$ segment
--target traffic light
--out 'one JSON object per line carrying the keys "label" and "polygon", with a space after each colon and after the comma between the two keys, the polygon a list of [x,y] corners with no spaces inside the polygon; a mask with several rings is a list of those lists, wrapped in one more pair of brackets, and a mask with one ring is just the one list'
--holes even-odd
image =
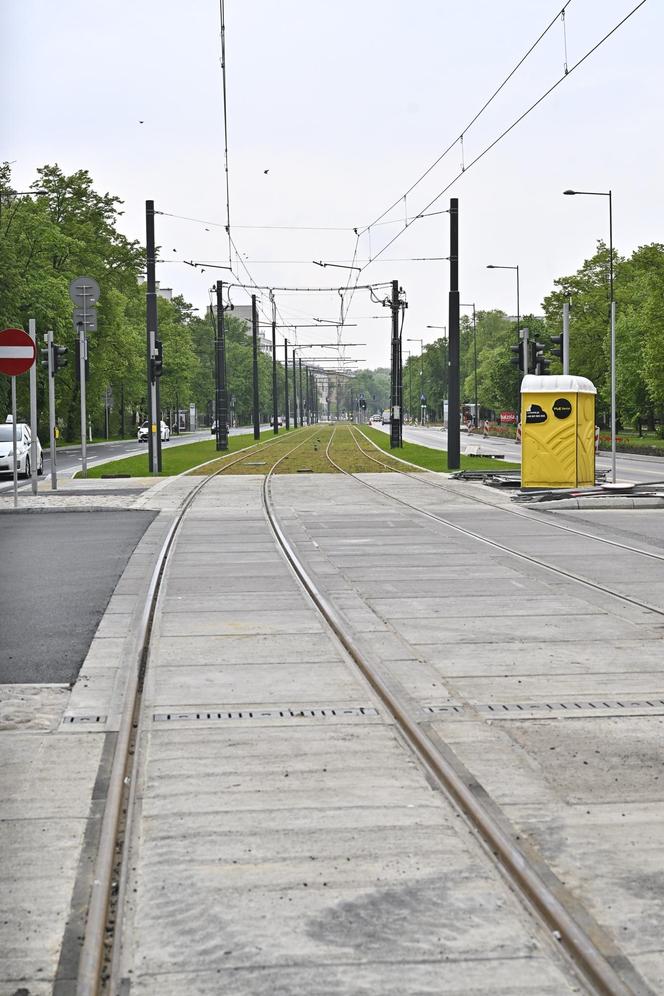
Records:
{"label": "traffic light", "polygon": [[62,369],[68,365],[68,360],[66,356],[68,349],[67,347],[58,345],[54,343],[52,345],[53,353],[52,372],[54,376],[61,369]]}
{"label": "traffic light", "polygon": [[564,344],[564,335],[562,334],[551,336],[553,347],[551,351],[552,355],[559,357],[563,365],[563,369],[565,367]]}
{"label": "traffic light", "polygon": [[162,376],[163,370],[163,343],[159,340],[155,340],[155,353],[151,360],[151,378],[153,381]]}
{"label": "traffic light", "polygon": [[[51,349],[50,368],[51,376],[55,376],[59,370],[67,366],[68,362],[66,355],[69,352],[67,347],[58,345],[55,343],[51,343]],[[49,368],[49,348],[41,349],[41,364],[47,371]]]}
{"label": "traffic light", "polygon": [[524,342],[522,340],[517,344],[511,345],[510,349],[513,355],[510,360],[511,364],[517,367],[521,371],[523,372],[525,368],[524,359]]}
{"label": "traffic light", "polygon": [[539,375],[543,375],[547,374],[550,366],[550,361],[545,355],[545,344],[537,342],[533,342],[534,362],[534,366],[535,372]]}
{"label": "traffic light", "polygon": [[367,406],[367,402],[364,398],[360,398],[362,399],[359,399],[359,405],[360,409],[365,410]]}

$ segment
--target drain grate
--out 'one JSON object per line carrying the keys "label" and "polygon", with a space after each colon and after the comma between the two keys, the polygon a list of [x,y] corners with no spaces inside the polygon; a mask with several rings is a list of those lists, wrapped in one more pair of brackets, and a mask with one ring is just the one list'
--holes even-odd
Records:
{"label": "drain grate", "polygon": [[423,707],[424,711],[431,714],[459,714],[463,711],[460,706],[452,705],[430,705]]}
{"label": "drain grate", "polygon": [[576,700],[564,702],[546,702],[495,704],[482,704],[475,707],[481,712],[496,716],[513,716],[523,713],[535,712],[546,715],[556,714],[561,715],[577,713],[581,711],[603,713],[609,712],[616,713],[638,710],[639,711],[664,712],[664,699],[653,699],[644,700]]}
{"label": "drain grate", "polygon": [[107,719],[106,715],[89,714],[79,716],[67,715],[63,717],[62,724],[75,725],[92,725],[105,723]]}
{"label": "drain grate", "polygon": [[315,708],[294,709],[290,708],[225,710],[216,711],[200,710],[153,713],[153,722],[203,721],[224,721],[280,719],[319,718],[335,718],[379,716],[378,710],[373,707],[313,707]]}

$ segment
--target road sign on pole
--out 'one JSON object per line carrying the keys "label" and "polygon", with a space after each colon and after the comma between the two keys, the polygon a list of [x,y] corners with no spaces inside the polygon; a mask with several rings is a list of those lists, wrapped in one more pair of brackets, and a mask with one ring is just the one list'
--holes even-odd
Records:
{"label": "road sign on pole", "polygon": [[13,377],[28,371],[35,361],[36,353],[35,345],[28,333],[21,329],[10,328],[0,331],[0,372]]}
{"label": "road sign on pole", "polygon": [[15,508],[18,504],[17,434],[16,423],[17,419],[16,400],[16,376],[28,371],[34,364],[36,353],[35,344],[29,334],[22,329],[11,328],[0,331],[0,372],[11,377],[12,438],[13,458],[13,503]]}
{"label": "road sign on pole", "polygon": [[88,311],[97,304],[100,294],[100,289],[98,283],[92,278],[82,276],[71,281],[69,285],[69,292],[72,302],[78,307],[85,307]]}

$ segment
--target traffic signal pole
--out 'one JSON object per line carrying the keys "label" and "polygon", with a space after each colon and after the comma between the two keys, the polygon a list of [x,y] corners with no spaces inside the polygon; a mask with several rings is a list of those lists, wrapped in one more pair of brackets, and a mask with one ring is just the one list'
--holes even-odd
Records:
{"label": "traffic signal pole", "polygon": [[563,327],[561,347],[562,351],[563,375],[569,375],[569,326],[570,306],[568,301],[563,304]]}
{"label": "traffic signal pole", "polygon": [[[37,366],[36,362],[30,368],[29,377],[30,411],[31,443],[31,453],[30,457],[31,469],[31,486],[32,494],[36,495],[38,491],[37,424]],[[29,319],[29,334],[35,346],[35,354],[37,355],[36,319]]]}
{"label": "traffic signal pole", "polygon": [[260,440],[260,423],[259,400],[258,373],[258,320],[256,295],[252,295],[252,361],[253,383],[252,399],[253,401],[253,435],[255,440]]}

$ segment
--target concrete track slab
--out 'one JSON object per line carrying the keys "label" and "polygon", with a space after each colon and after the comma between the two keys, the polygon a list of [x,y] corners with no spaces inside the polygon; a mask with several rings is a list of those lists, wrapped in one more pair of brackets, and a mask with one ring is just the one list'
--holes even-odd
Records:
{"label": "concrete track slab", "polygon": [[313,663],[320,661],[335,661],[339,659],[339,650],[328,634],[322,631],[318,633],[300,633],[295,641],[291,634],[272,634],[172,637],[161,635],[159,657],[161,663],[182,666],[216,664],[223,662],[228,664],[241,663],[249,665],[274,662],[285,663],[298,662],[304,658]]}
{"label": "concrete track slab", "polygon": [[412,644],[419,656],[436,666],[442,675],[512,675],[614,673],[653,671],[661,667],[663,650],[659,641],[642,641],[638,638],[614,640],[602,644],[582,637],[574,641],[560,640],[521,642],[516,631],[511,637],[501,642],[486,640],[473,643],[459,643],[421,644],[417,641]]}

